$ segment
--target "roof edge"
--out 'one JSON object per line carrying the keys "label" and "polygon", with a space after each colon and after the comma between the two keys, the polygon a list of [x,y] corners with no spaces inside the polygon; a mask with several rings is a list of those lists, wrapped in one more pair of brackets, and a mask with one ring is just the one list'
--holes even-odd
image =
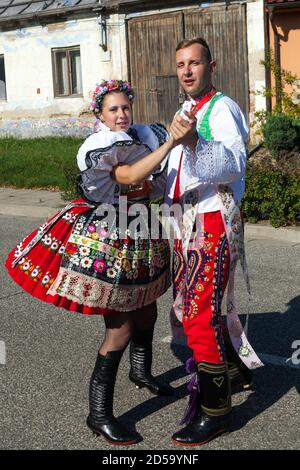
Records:
{"label": "roof edge", "polygon": [[2,18],[0,16],[0,25],[6,24],[13,23],[23,20],[31,20],[50,17],[54,16],[58,17],[62,15],[86,11],[94,11],[95,13],[104,9],[104,7],[100,4],[98,5],[92,4],[86,5],[76,7],[60,8],[54,10],[48,11],[43,11],[18,15]]}

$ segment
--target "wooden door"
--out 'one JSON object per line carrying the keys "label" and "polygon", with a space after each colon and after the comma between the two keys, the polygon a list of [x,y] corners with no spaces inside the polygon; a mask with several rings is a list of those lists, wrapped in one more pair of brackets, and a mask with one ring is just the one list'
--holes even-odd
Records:
{"label": "wooden door", "polygon": [[188,38],[198,36],[204,37],[210,47],[213,58],[217,60],[217,69],[214,81],[217,89],[230,96],[236,101],[247,116],[249,111],[248,59],[247,50],[246,4],[240,4],[238,5],[231,5],[226,8],[222,7],[206,8],[194,10],[189,10],[184,13],[185,19],[185,37]]}
{"label": "wooden door", "polygon": [[134,121],[139,122],[149,123],[156,122],[160,122],[166,125],[170,123],[179,105],[179,86],[176,74],[175,65],[174,52],[177,44],[183,37],[183,13],[175,13],[163,14],[136,18],[129,21],[128,28],[128,34],[130,57],[130,78],[135,91],[134,114]]}
{"label": "wooden door", "polygon": [[158,122],[169,125],[183,97],[181,93],[176,75],[175,58],[175,50],[178,42],[185,38],[200,36],[206,39],[211,49],[213,57],[217,60],[217,70],[214,80],[217,89],[232,97],[240,106],[247,116],[249,111],[248,64],[247,50],[246,4],[183,10],[179,12],[154,15],[134,18],[128,21],[128,43],[130,70],[130,78],[134,87],[136,97],[134,105],[134,121],[147,123]]}

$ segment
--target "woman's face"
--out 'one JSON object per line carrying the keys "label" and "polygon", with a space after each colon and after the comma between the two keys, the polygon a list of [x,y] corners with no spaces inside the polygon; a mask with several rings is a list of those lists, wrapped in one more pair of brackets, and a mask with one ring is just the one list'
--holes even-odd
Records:
{"label": "woman's face", "polygon": [[103,123],[113,131],[127,131],[132,123],[132,105],[128,97],[125,93],[121,92],[111,92],[106,95],[103,100],[102,109],[100,113],[100,118]]}

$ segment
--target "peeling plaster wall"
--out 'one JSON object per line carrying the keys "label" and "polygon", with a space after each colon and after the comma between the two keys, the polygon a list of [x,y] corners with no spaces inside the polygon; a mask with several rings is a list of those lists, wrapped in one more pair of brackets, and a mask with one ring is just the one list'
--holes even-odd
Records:
{"label": "peeling plaster wall", "polygon": [[[26,27],[12,31],[1,32],[0,39],[0,54],[4,54],[5,66],[7,99],[0,101],[0,135],[16,135],[21,137],[60,134],[86,135],[93,126],[94,119],[89,110],[90,92],[101,78],[126,78],[127,73],[125,24],[124,18],[118,19],[116,14],[109,19],[108,34],[108,51],[104,52],[100,46],[101,38],[101,31],[96,17],[49,24],[45,26],[39,25]],[[80,46],[82,71],[83,97],[54,98],[51,48]]]}
{"label": "peeling plaster wall", "polygon": [[[90,92],[101,78],[118,78],[127,79],[126,26],[125,15],[110,14],[107,20],[107,52],[100,47],[101,37],[101,28],[97,21],[97,17],[71,20],[63,22],[25,27],[12,31],[0,32],[0,54],[4,54],[5,64],[7,101],[0,101],[0,135],[11,134],[21,136],[31,136],[60,134],[75,135],[87,135],[92,128],[94,119],[88,111]],[[247,32],[250,99],[250,121],[253,120],[254,112],[265,108],[265,98],[255,95],[255,91],[261,90],[265,85],[265,68],[259,63],[264,57],[264,39],[263,0],[255,0],[247,3]],[[80,45],[83,88],[83,97],[69,98],[54,98],[53,86],[51,48]],[[40,95],[36,92],[40,88]]]}

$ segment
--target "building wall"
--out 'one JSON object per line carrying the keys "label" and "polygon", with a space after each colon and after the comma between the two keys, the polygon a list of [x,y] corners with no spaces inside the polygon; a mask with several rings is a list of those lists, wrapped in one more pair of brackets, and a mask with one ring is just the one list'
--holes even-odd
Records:
{"label": "building wall", "polygon": [[249,119],[251,123],[254,118],[254,113],[266,109],[266,101],[264,97],[258,93],[264,90],[266,85],[265,76],[265,71],[264,66],[260,64],[260,61],[264,60],[265,56],[264,22],[264,4],[263,0],[259,0],[247,4],[247,30],[248,52],[249,79],[250,99],[250,114]]}
{"label": "building wall", "polygon": [[[281,68],[290,71],[300,79],[300,61],[299,57],[300,33],[300,9],[296,10],[279,10],[275,11],[273,22],[280,36],[280,56]],[[270,21],[270,47],[274,52],[274,32]],[[286,92],[292,92],[291,87],[286,86]],[[274,77],[272,77],[272,85],[275,86]],[[275,98],[271,104],[275,105]]]}
{"label": "building wall", "polygon": [[[20,137],[46,135],[87,135],[91,132],[94,120],[88,109],[90,91],[101,78],[128,78],[126,27],[127,16],[115,13],[107,18],[107,52],[99,46],[101,39],[101,28],[96,17],[74,19],[58,23],[50,23],[46,26],[38,25],[25,27],[0,33],[0,54],[4,54],[5,64],[7,101],[0,101],[0,135],[12,134]],[[247,31],[250,91],[250,120],[252,120],[254,112],[264,108],[266,99],[255,95],[255,91],[262,88],[265,84],[264,68],[259,63],[264,56],[263,0],[254,0],[247,3]],[[51,49],[59,47],[67,47],[80,45],[82,69],[83,97],[54,98]],[[146,12],[147,14],[162,13],[175,10],[170,8]]]}
{"label": "building wall", "polygon": [[[128,64],[123,64],[122,59],[126,45],[125,36],[125,29],[118,26],[119,18],[114,14],[110,19],[110,43],[106,52],[98,45],[101,41],[101,33],[97,18],[81,19],[49,24],[45,26],[37,25],[0,33],[0,54],[4,54],[5,62],[7,100],[0,101],[0,134],[14,134],[22,137],[29,136],[60,134],[72,135],[81,134],[86,135],[91,132],[94,120],[89,110],[90,92],[101,78],[123,77]],[[61,47],[79,46],[80,47],[83,89],[83,97],[54,98],[51,49]]]}

